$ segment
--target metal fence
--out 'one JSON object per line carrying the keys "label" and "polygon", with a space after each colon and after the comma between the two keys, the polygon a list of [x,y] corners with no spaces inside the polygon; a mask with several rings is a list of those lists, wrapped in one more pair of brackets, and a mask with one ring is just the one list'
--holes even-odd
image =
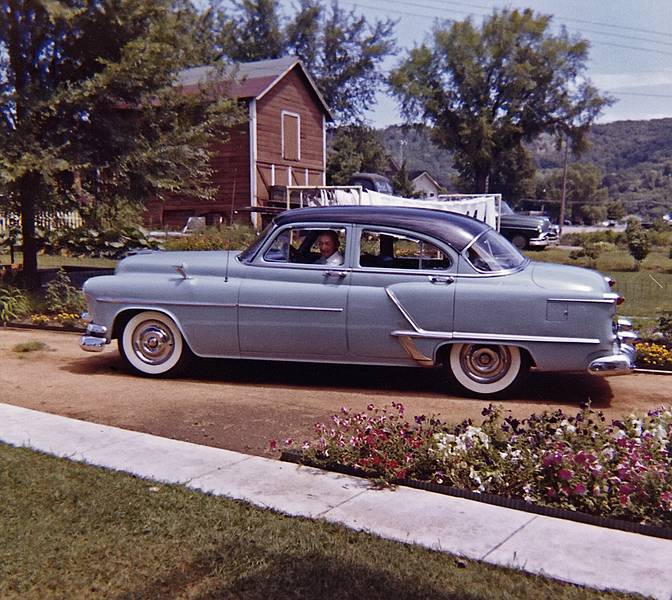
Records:
{"label": "metal fence", "polygon": [[[78,211],[74,210],[68,212],[60,211],[38,213],[35,218],[36,227],[49,231],[76,228],[82,225],[82,219]],[[0,213],[0,235],[5,236],[12,228],[20,230],[21,224],[21,218],[19,214],[7,212],[8,213]]]}

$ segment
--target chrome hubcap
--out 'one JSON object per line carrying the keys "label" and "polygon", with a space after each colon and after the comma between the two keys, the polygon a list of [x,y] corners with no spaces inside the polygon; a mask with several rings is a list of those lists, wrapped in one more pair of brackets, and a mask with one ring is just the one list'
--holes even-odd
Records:
{"label": "chrome hubcap", "polygon": [[132,338],[133,349],[137,357],[144,362],[150,365],[158,365],[163,363],[170,358],[174,350],[174,338],[171,332],[164,324],[157,321],[147,321],[142,323],[134,330]]}
{"label": "chrome hubcap", "polygon": [[511,362],[511,355],[507,348],[499,346],[486,346],[471,344],[463,347],[460,353],[460,364],[464,373],[471,379],[479,383],[487,384],[492,383],[497,381],[507,374],[510,368]]}

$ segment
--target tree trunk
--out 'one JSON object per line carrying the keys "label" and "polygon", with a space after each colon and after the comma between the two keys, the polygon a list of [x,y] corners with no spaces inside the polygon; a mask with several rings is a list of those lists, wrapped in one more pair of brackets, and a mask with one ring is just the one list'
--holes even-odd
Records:
{"label": "tree trunk", "polygon": [[19,187],[23,240],[22,244],[23,260],[23,284],[24,288],[31,290],[37,289],[40,284],[37,266],[37,245],[35,237],[35,200],[38,193],[38,182],[39,176],[35,173],[28,173],[22,177]]}

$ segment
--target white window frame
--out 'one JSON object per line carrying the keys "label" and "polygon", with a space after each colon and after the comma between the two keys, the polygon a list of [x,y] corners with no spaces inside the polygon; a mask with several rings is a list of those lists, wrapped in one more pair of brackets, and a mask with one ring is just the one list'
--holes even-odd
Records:
{"label": "white window frame", "polygon": [[293,160],[285,158],[285,132],[284,123],[285,125],[284,116],[297,117],[297,156],[296,160],[299,161],[301,160],[301,115],[297,113],[289,111],[283,110],[281,113],[281,153],[283,160]]}

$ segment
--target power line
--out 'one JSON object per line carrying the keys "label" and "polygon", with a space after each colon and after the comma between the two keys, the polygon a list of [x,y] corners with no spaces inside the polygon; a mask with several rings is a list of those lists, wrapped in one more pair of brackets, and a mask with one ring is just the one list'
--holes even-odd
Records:
{"label": "power line", "polygon": [[635,92],[625,92],[611,91],[607,90],[606,93],[611,94],[618,96],[636,96],[658,98],[672,98],[672,94],[654,94]]}
{"label": "power line", "polygon": [[[454,21],[454,19],[447,18],[443,19],[436,15],[430,15],[399,10],[387,7],[374,6],[351,0],[346,0],[342,3],[350,5],[356,8],[364,8],[385,13],[389,13],[435,20]],[[645,48],[598,40],[592,43],[595,46],[606,46],[638,51],[647,52],[667,56],[672,56],[672,52],[656,48]],[[431,10],[438,10],[438,7],[431,6],[408,2],[404,2],[397,0],[387,0],[393,4],[402,4],[414,6],[421,8],[427,8]],[[452,9],[447,12],[471,15],[475,12],[457,11]],[[664,43],[672,46],[666,42],[662,42],[655,40],[643,40],[655,43]],[[601,32],[593,32],[604,35],[615,35]],[[479,16],[486,16],[479,13],[475,13]]]}
{"label": "power line", "polygon": [[[671,35],[669,32],[662,32],[648,29],[631,27],[622,25],[616,25],[608,23],[578,19],[556,15],[550,15],[554,18],[564,21],[580,23],[597,26],[640,33],[645,33],[662,36],[670,39]],[[424,6],[431,9],[436,10],[443,8],[446,4],[470,8],[470,9],[477,8],[489,11],[490,12],[498,7],[491,5],[482,5],[470,3],[447,0],[425,0],[431,2],[438,2],[440,6]],[[404,2],[407,4],[419,6],[423,6],[413,2]],[[523,11],[525,7],[508,7]]]}

